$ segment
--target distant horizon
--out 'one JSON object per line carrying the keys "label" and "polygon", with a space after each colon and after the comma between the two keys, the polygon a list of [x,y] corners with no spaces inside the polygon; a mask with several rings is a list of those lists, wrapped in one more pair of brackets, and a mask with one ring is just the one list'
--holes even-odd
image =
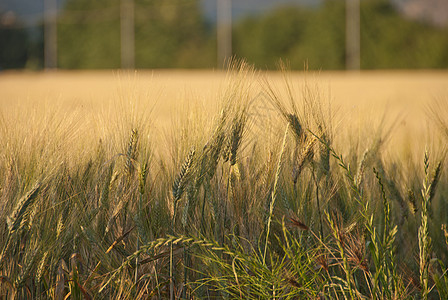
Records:
{"label": "distant horizon", "polygon": [[[323,0],[278,0],[274,1],[270,0],[239,0],[232,2],[232,17],[235,19],[250,15],[255,15],[266,12],[280,6],[287,5],[294,5],[315,6],[320,4]],[[21,22],[28,26],[32,27],[38,22],[43,19],[44,0],[4,0],[2,4],[0,4],[0,12],[4,12],[13,11]],[[216,21],[216,4],[217,0],[199,0],[204,17],[208,21]],[[63,5],[67,0],[56,0],[58,4],[58,9],[59,11],[63,9]]]}
{"label": "distant horizon", "polygon": [[[441,27],[448,26],[448,3],[443,0],[389,0],[401,13],[411,19],[425,21]],[[244,17],[260,15],[264,14],[276,8],[287,5],[292,5],[314,7],[321,5],[326,0],[278,0],[274,1],[270,0],[232,0],[232,19],[237,21]],[[29,28],[36,27],[39,22],[43,20],[44,0],[3,0],[0,6],[0,13],[4,13],[10,11],[14,12],[20,22],[20,26]],[[212,23],[216,22],[217,15],[216,8],[216,4],[218,0],[199,0],[205,21]],[[59,11],[63,10],[63,5],[67,0],[55,0],[58,4]]]}

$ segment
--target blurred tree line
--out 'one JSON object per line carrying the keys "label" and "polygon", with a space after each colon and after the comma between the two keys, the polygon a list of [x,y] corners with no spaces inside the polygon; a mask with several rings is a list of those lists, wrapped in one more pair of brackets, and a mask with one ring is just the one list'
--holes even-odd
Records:
{"label": "blurred tree line", "polygon": [[43,57],[43,41],[39,38],[42,35],[38,33],[43,30],[37,30],[36,36],[30,36],[30,33],[26,30],[26,26],[20,21],[14,13],[10,12],[2,13],[0,11],[0,70],[5,69],[17,69],[30,67],[33,68],[40,67],[38,60],[42,61]]}
{"label": "blurred tree line", "polygon": [[25,30],[12,28],[3,25],[0,29],[0,69],[19,68],[24,68],[27,60],[28,60],[28,51],[29,45],[27,35]]}
{"label": "blurred tree line", "polygon": [[[214,58],[214,49],[209,37],[211,34],[206,23],[197,0],[163,0],[134,0],[135,12],[135,68],[190,68],[194,67],[203,68],[213,66]],[[67,0],[65,12],[59,17],[58,32],[58,44],[59,66],[63,68],[120,68],[120,0]]]}
{"label": "blurred tree line", "polygon": [[[292,69],[303,69],[306,62],[310,69],[345,69],[345,1],[328,0],[320,7],[313,8],[297,7],[284,7],[259,18],[253,17],[244,19],[234,26],[234,53],[240,57],[246,57],[249,61],[259,67],[274,68],[280,58],[289,60]],[[406,19],[397,12],[395,7],[387,0],[362,0],[361,5],[361,69],[401,68],[448,68],[448,28],[441,28],[431,25]]]}
{"label": "blurred tree line", "polygon": [[[303,69],[306,62],[310,69],[345,69],[345,0],[325,0],[322,6],[304,7],[294,6],[279,8],[262,15],[250,16],[233,23],[233,54],[237,57],[243,57],[260,69],[275,68],[280,58],[289,61],[292,69]],[[135,68],[203,68],[216,67],[216,25],[208,22],[202,14],[199,0],[135,0]],[[406,19],[398,13],[389,0],[361,0],[361,69],[395,68],[448,68],[448,29]],[[68,0],[58,19],[58,67],[67,69],[120,68],[120,0]],[[20,68],[27,66],[42,66],[42,42],[30,43],[22,29],[10,29],[0,26],[0,68]]]}

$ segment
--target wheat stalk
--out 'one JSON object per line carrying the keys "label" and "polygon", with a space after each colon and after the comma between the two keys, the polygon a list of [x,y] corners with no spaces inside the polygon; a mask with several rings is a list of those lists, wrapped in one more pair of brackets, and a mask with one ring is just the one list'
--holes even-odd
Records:
{"label": "wheat stalk", "polygon": [[277,195],[278,183],[280,175],[282,164],[282,159],[286,146],[286,140],[288,131],[290,124],[289,126],[289,122],[286,127],[284,136],[278,160],[276,173],[275,176],[273,190],[271,195],[271,199],[269,209],[269,214],[267,222],[266,238],[265,243],[263,258],[263,264],[265,264],[266,258],[267,249],[271,223],[274,209],[275,202]]}
{"label": "wheat stalk", "polygon": [[429,236],[428,219],[428,213],[430,201],[430,194],[431,186],[429,166],[429,152],[425,150],[424,165],[425,178],[423,182],[422,194],[422,198],[421,223],[418,231],[419,245],[419,254],[420,276],[420,283],[422,288],[421,293],[422,299],[428,300],[429,291],[428,287],[429,275],[429,265],[431,244],[431,240]]}
{"label": "wheat stalk", "polygon": [[[192,170],[193,159],[196,151],[192,149],[183,164],[180,171],[175,180],[173,184],[172,191],[173,196],[174,200],[173,207],[174,205],[173,211],[172,230],[173,234],[175,229],[175,224],[177,212],[177,203],[181,198],[188,183],[189,178]],[[173,242],[170,245],[170,264],[169,262],[170,270],[169,268],[170,274],[170,299],[174,299],[174,272],[173,249]]]}

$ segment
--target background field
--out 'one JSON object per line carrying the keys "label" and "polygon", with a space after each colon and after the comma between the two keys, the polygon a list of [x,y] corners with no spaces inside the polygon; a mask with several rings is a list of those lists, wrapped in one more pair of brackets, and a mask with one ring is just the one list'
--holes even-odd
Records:
{"label": "background field", "polygon": [[[7,72],[0,75],[0,93],[3,117],[12,122],[19,121],[21,117],[29,120],[22,125],[33,126],[32,120],[56,112],[70,115],[69,119],[78,124],[90,125],[80,129],[88,131],[81,135],[84,140],[86,135],[92,135],[92,121],[96,121],[96,127],[109,126],[117,122],[123,123],[121,118],[145,118],[152,122],[156,131],[163,131],[181,118],[186,109],[196,114],[199,119],[202,113],[212,117],[217,111],[220,99],[230,84],[229,76],[223,71],[170,71],[140,71],[135,73],[122,71],[95,71],[73,72],[66,71],[42,73],[21,73]],[[321,101],[330,104],[335,114],[335,123],[344,131],[343,138],[349,129],[351,136],[363,134],[370,130],[374,130],[385,115],[388,125],[395,123],[392,142],[401,146],[394,151],[401,151],[402,143],[416,151],[421,151],[434,133],[428,113],[431,103],[447,101],[448,91],[448,73],[444,71],[366,71],[359,73],[331,72],[292,72],[287,75],[299,100],[306,84],[321,94]],[[266,103],[266,97],[261,93],[264,84],[262,78],[266,78],[275,86],[284,87],[284,75],[277,72],[261,72],[247,78],[247,82],[252,86],[254,103],[260,113],[267,114],[272,111],[272,106]]]}

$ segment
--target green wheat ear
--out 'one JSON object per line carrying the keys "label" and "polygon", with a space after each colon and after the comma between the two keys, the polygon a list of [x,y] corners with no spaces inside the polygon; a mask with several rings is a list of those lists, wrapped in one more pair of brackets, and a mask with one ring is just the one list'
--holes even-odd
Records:
{"label": "green wheat ear", "polygon": [[173,197],[176,202],[181,198],[185,188],[188,182],[188,176],[189,176],[193,160],[195,154],[195,150],[193,149],[192,149],[189,154],[181,168],[180,172],[179,173],[174,181],[172,189]]}
{"label": "green wheat ear", "polygon": [[40,183],[36,183],[30,191],[19,200],[14,210],[11,215],[7,217],[7,222],[8,228],[11,233],[15,232],[20,226],[24,217],[28,211],[28,209],[33,203],[35,199],[38,194],[40,187]]}
{"label": "green wheat ear", "polygon": [[127,175],[131,175],[134,169],[133,161],[135,160],[138,154],[137,151],[138,137],[138,133],[137,129],[133,129],[131,132],[130,138],[129,138],[127,150],[126,155],[126,163],[125,167]]}
{"label": "green wheat ear", "polygon": [[232,124],[231,132],[231,136],[229,140],[229,146],[230,152],[229,159],[230,163],[232,166],[236,164],[237,158],[237,154],[238,150],[240,147],[247,120],[247,117],[244,112],[243,113],[235,118]]}
{"label": "green wheat ear", "polygon": [[146,180],[148,173],[148,166],[147,162],[144,162],[139,171],[139,190],[140,194],[144,194],[144,189],[146,181]]}
{"label": "green wheat ear", "polygon": [[435,195],[436,189],[437,186],[440,178],[441,172],[442,161],[439,161],[439,162],[433,173],[433,175],[430,183],[429,194],[429,200],[427,201],[431,202]]}
{"label": "green wheat ear", "polygon": [[287,113],[285,116],[288,122],[298,141],[302,140],[303,138],[304,133],[302,127],[298,118],[296,115],[296,114]]}

